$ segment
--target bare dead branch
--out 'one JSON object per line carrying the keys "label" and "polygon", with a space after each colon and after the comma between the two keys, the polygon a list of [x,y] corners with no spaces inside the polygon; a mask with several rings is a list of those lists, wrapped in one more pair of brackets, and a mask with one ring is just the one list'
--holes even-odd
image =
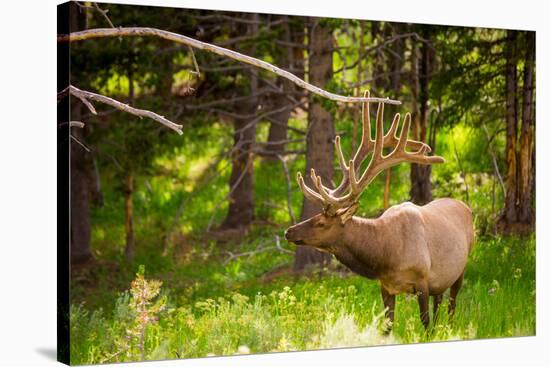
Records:
{"label": "bare dead branch", "polygon": [[278,19],[270,22],[260,21],[249,19],[237,17],[221,14],[213,14],[211,15],[195,15],[194,18],[200,20],[226,20],[238,23],[248,24],[255,25],[264,25],[268,27],[280,24],[287,22],[287,19]]}
{"label": "bare dead branch", "polygon": [[280,145],[285,145],[291,143],[305,142],[307,140],[304,138],[300,138],[296,139],[282,139],[275,141],[269,141],[261,142],[257,142],[257,145],[261,146]]}
{"label": "bare dead branch", "polygon": [[212,107],[223,105],[230,105],[247,100],[252,97],[256,98],[268,94],[271,90],[267,88],[263,88],[259,89],[257,93],[252,94],[244,96],[240,96],[226,99],[218,99],[210,102],[206,102],[201,104],[189,105],[185,105],[185,109],[193,110],[198,109],[204,109]]}
{"label": "bare dead branch", "polygon": [[[387,46],[398,40],[405,38],[416,38],[420,42],[426,43],[430,48],[434,49],[433,45],[429,41],[425,39],[415,32],[409,32],[411,33],[398,34],[379,43],[375,45],[364,50],[364,54],[367,55],[372,52],[377,51],[377,52],[384,48],[398,58],[402,58],[391,50],[387,48]],[[359,57],[356,61],[349,65],[343,65],[343,67],[334,71],[334,74],[340,73],[346,69],[353,69],[362,61]]]}
{"label": "bare dead branch", "polygon": [[83,122],[77,121],[69,121],[67,122],[63,122],[58,125],[58,128],[60,128],[66,125],[69,125],[69,127],[73,127],[84,128],[85,124]]}
{"label": "bare dead branch", "polygon": [[[284,157],[277,153],[276,157],[281,161],[285,175],[287,186],[287,204],[289,215],[291,219],[293,224],[297,223],[296,222],[296,219],[293,212],[291,204],[291,182],[288,167],[284,158]],[[279,241],[277,236],[277,238],[277,245]]]}
{"label": "bare dead branch", "polygon": [[[268,157],[276,157],[276,154],[271,151],[270,151],[263,149],[254,149],[254,153],[259,156]],[[306,153],[306,151],[304,150],[286,150],[284,151],[279,153],[279,155],[283,156],[292,155],[302,155]]]}
{"label": "bare dead branch", "polygon": [[191,53],[193,64],[195,69],[194,73],[196,74],[199,79],[200,77],[200,71],[195,55],[193,50],[191,46],[188,46],[189,52]]}
{"label": "bare dead branch", "polygon": [[393,100],[388,98],[364,97],[352,97],[339,95],[326,91],[303,80],[291,73],[262,60],[231,50],[200,41],[186,36],[171,32],[154,28],[142,27],[121,27],[116,29],[109,28],[91,29],[57,36],[57,42],[72,42],[96,38],[131,36],[154,36],[210,52],[240,61],[274,73],[313,93],[334,101],[353,103],[366,102],[380,102],[389,104],[400,105],[401,101]]}
{"label": "bare dead branch", "polygon": [[183,134],[182,129],[182,125],[177,124],[153,112],[146,110],[138,109],[108,97],[87,91],[81,90],[71,85],[57,95],[66,95],[67,92],[76,97],[83,102],[95,116],[97,112],[89,100],[100,102],[111,106],[128,113],[141,118],[146,117],[159,122],[169,128],[175,131],[179,134]]}
{"label": "bare dead branch", "polygon": [[69,123],[69,127],[75,127],[84,128],[85,124],[83,122],[77,121],[70,121]]}
{"label": "bare dead branch", "polygon": [[84,149],[89,153],[91,151],[85,144],[81,142],[75,137],[71,134],[70,137],[72,139],[77,143]]}
{"label": "bare dead branch", "polygon": [[[307,135],[307,131],[302,130],[289,125],[288,124],[287,128],[299,134],[303,135]],[[287,124],[282,123],[279,121],[270,116],[267,116],[265,117],[270,123],[278,125],[282,125],[286,126]]]}
{"label": "bare dead branch", "polygon": [[96,10],[104,17],[111,27],[111,28],[115,28],[114,24],[111,21],[107,15],[108,10],[101,9],[98,4],[94,2],[93,5]]}
{"label": "bare dead branch", "polygon": [[485,133],[488,143],[489,153],[491,154],[493,166],[494,170],[499,182],[504,197],[506,197],[506,191],[503,179],[501,175],[499,170],[495,153],[493,148],[492,141],[497,134],[493,135],[493,137],[490,136],[487,128],[484,122],[482,122],[482,127]]}
{"label": "bare dead branch", "polygon": [[82,9],[96,10],[97,11],[103,16],[112,28],[116,28],[115,27],[107,15],[108,11],[108,10],[101,9],[97,3],[93,3],[92,2],[93,6],[89,6],[81,3],[77,1],[73,2],[79,7]]}

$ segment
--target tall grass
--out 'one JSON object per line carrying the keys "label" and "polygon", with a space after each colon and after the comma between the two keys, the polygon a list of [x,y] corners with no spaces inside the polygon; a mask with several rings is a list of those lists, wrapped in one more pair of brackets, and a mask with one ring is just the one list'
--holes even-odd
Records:
{"label": "tall grass", "polygon": [[[71,359],[76,364],[152,359],[201,357],[213,355],[319,349],[332,347],[365,346],[433,341],[535,335],[534,239],[492,238],[478,241],[471,257],[453,321],[448,322],[445,300],[438,319],[431,333],[425,332],[419,318],[417,300],[410,295],[397,296],[396,317],[392,334],[385,336],[381,331],[384,325],[383,308],[377,283],[332,267],[319,274],[301,277],[283,276],[265,283],[259,275],[279,263],[289,263],[290,255],[278,253],[260,253],[247,259],[237,258],[224,266],[224,257],[214,251],[207,255],[196,252],[186,265],[180,266],[181,278],[165,279],[159,298],[163,300],[163,308],[156,312],[158,319],[141,325],[137,315],[131,312],[136,284],[112,299],[112,307],[90,310],[85,303],[73,304],[71,311]],[[131,330],[142,330],[143,344],[139,342]],[[255,245],[242,245],[242,252]],[[133,353],[120,353],[122,346]],[[155,278],[153,273],[145,278]]]}
{"label": "tall grass", "polygon": [[[225,216],[229,161],[212,159],[226,148],[223,143],[229,138],[227,129],[218,124],[196,128],[197,137],[185,137],[182,145],[169,155],[157,157],[155,168],[161,173],[137,179],[135,199],[136,256],[133,264],[124,261],[123,201],[108,170],[102,176],[105,206],[92,211],[92,247],[99,264],[74,274],[71,284],[71,361],[76,364],[209,356],[353,346],[366,346],[460,339],[489,338],[535,334],[535,238],[493,237],[491,227],[502,203],[502,196],[492,174],[491,162],[483,154],[484,137],[462,126],[440,131],[436,151],[447,159],[447,164],[432,167],[433,197],[449,196],[469,201],[475,215],[478,239],[471,254],[453,322],[448,321],[444,300],[438,322],[430,333],[425,332],[419,318],[418,305],[414,296],[397,296],[396,315],[393,332],[386,336],[380,331],[384,326],[383,309],[378,283],[352,274],[335,262],[325,269],[300,277],[286,275],[263,277],[272,270],[292,266],[293,255],[274,249],[274,239],[290,222],[287,206],[286,182],[280,163],[257,160],[255,170],[256,216],[260,220],[243,240],[221,244],[203,234],[209,222],[219,223]],[[375,216],[381,213],[384,176],[380,175],[362,197],[359,215]],[[392,171],[391,205],[408,199],[409,167],[402,165]],[[288,157],[291,178],[305,169],[302,157]],[[294,184],[290,197],[294,213],[299,214],[302,196]],[[338,130],[351,136],[351,121],[343,120],[336,125]],[[258,139],[266,139],[268,126],[258,126]],[[141,306],[135,307],[138,294],[150,295]],[[305,121],[292,119],[291,126],[304,129]],[[350,151],[350,139],[344,139],[344,150]],[[152,292],[142,291],[153,285],[159,288]],[[292,251],[291,245],[283,241],[281,245]],[[464,159],[461,173],[457,159]],[[173,219],[179,210],[182,214],[177,222]],[[139,271],[139,265],[145,265],[145,274]],[[291,132],[291,139],[302,137]],[[234,258],[230,254],[248,254]],[[291,149],[301,149],[297,142]]]}

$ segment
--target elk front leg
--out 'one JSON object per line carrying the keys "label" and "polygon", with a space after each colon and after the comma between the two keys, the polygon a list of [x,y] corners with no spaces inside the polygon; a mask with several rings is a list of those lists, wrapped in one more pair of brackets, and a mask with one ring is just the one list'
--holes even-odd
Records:
{"label": "elk front leg", "polygon": [[387,335],[391,332],[394,319],[395,297],[395,295],[390,294],[381,284],[381,292],[383,301],[385,308],[385,316],[386,318],[389,322],[387,326],[384,331]]}
{"label": "elk front leg", "polygon": [[424,283],[420,284],[416,290],[420,311],[420,318],[426,330],[429,326],[429,290],[428,285]]}

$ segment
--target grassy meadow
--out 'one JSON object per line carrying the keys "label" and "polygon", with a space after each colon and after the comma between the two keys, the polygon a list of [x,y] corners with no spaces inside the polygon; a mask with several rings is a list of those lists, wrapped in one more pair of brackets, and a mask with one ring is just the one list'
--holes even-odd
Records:
{"label": "grassy meadow", "polygon": [[[448,162],[433,168],[434,197],[450,196],[468,201],[476,217],[477,239],[468,264],[463,288],[459,294],[456,313],[452,324],[447,320],[445,299],[438,322],[430,333],[425,333],[419,318],[417,302],[413,296],[398,295],[393,333],[383,335],[383,306],[377,282],[352,274],[334,260],[328,267],[296,275],[291,272],[294,246],[284,241],[283,232],[290,223],[286,202],[286,182],[280,162],[257,161],[255,170],[256,198],[256,222],[246,236],[233,239],[216,237],[215,227],[225,216],[228,174],[227,161],[213,158],[225,148],[220,142],[226,140],[228,132],[220,126],[196,127],[198,136],[184,136],[180,149],[156,160],[157,174],[139,179],[136,185],[135,210],[136,256],[132,264],[124,261],[124,202],[111,176],[102,177],[105,205],[92,211],[92,246],[97,262],[93,265],[73,270],[71,289],[71,362],[81,364],[212,356],[356,346],[369,346],[447,340],[535,335],[535,237],[502,237],[494,234],[492,224],[502,204],[502,193],[492,174],[489,158],[484,155],[484,136],[461,125],[440,133],[437,150]],[[362,198],[360,215],[375,216],[381,214],[383,177],[378,177]],[[408,165],[393,168],[391,205],[407,200],[410,183]],[[291,204],[295,215],[299,215],[302,196],[292,178]],[[304,169],[301,156],[288,160],[291,177]],[[267,126],[259,125],[258,140],[266,139]],[[351,121],[341,121],[337,130],[350,130]],[[299,128],[305,123],[297,118],[290,123]],[[214,170],[222,171],[221,175],[211,175]],[[459,169],[459,157],[465,162]],[[465,181],[458,172],[465,171]]]}

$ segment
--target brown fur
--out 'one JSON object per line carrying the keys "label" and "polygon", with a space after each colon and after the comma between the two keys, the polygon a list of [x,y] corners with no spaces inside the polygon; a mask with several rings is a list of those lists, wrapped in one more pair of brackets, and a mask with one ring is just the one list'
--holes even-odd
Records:
{"label": "brown fur", "polygon": [[366,277],[380,280],[384,304],[388,307],[387,314],[392,321],[396,294],[405,293],[418,294],[422,321],[428,327],[427,302],[429,294],[440,300],[438,296],[454,285],[452,309],[461,283],[468,256],[474,242],[474,231],[471,209],[460,201],[446,198],[436,200],[424,206],[419,206],[408,202],[391,207],[378,219],[367,219],[354,216],[348,219],[338,215],[319,214],[288,229],[285,235],[288,240],[297,244],[310,246],[331,253],[352,271]]}

